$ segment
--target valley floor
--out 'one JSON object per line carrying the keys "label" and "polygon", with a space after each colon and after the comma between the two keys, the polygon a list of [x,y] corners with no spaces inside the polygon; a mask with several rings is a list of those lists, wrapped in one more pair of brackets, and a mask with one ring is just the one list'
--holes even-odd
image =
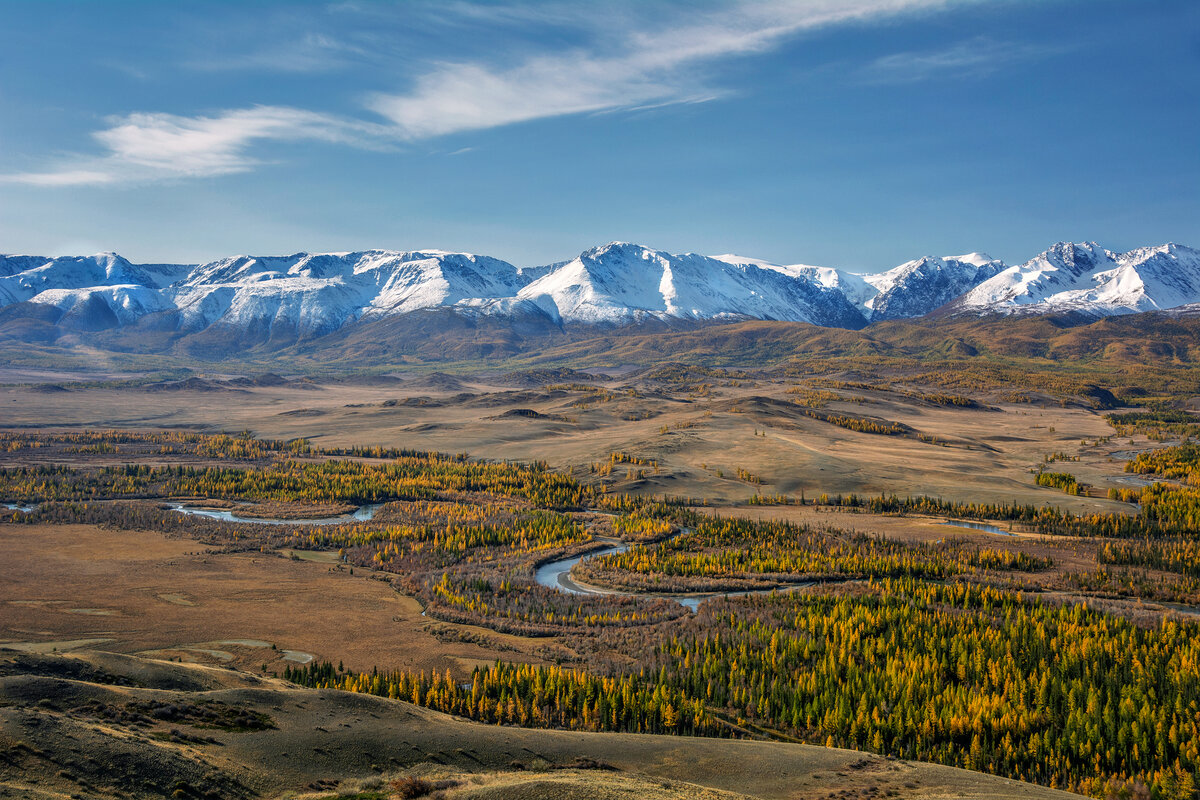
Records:
{"label": "valley floor", "polygon": [[[923,762],[930,759],[1111,797],[1178,789],[1200,766],[1192,666],[1199,663],[1200,553],[1189,533],[1200,513],[1200,451],[1180,444],[1196,433],[1190,422],[1118,425],[1082,397],[1018,386],[961,391],[893,376],[800,376],[674,367],[657,369],[460,376],[432,374],[338,380],[200,378],[144,384],[38,384],[1,387],[0,511],[0,797],[401,797],[393,781],[411,780],[454,798],[1003,798],[1068,796],[1043,786]],[[569,595],[533,580],[538,565],[575,558],[618,539],[629,549],[576,565],[572,580],[613,594]],[[680,594],[787,590],[680,606]],[[180,514],[179,507],[238,512],[233,522]],[[1126,463],[1153,450],[1153,470],[1126,472]],[[737,739],[595,731],[687,731]]]}
{"label": "valley floor", "polygon": [[[0,387],[0,410],[8,427],[50,430],[97,428],[223,432],[251,431],[260,438],[306,438],[326,448],[366,444],[468,454],[475,458],[545,461],[586,481],[593,480],[592,466],[609,461],[612,453],[625,453],[654,463],[643,471],[619,465],[606,480],[615,491],[702,498],[714,503],[743,501],[757,494],[888,493],[936,496],[956,501],[1046,503],[1077,511],[1128,509],[1101,496],[1104,489],[1129,485],[1121,469],[1130,452],[1158,446],[1141,435],[1117,439],[1100,411],[1034,391],[971,392],[981,404],[965,408],[931,402],[945,391],[892,379],[719,378],[684,371],[599,377],[585,384],[566,378],[540,377],[523,381],[502,376],[413,375],[404,380],[380,378],[330,382],[283,381],[278,384],[244,386],[204,380],[117,388],[72,383],[67,390],[52,384]],[[1088,500],[1034,486],[1029,473],[1057,451],[1080,457],[1070,468],[1102,492]],[[817,417],[842,417],[903,426],[906,434],[891,436],[839,426]],[[740,478],[739,468],[753,474],[756,483]]]}

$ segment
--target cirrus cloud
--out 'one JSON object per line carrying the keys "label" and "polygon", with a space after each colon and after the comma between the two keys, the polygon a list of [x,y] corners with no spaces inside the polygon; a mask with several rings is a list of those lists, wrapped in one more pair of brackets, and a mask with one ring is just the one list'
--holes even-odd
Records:
{"label": "cirrus cloud", "polygon": [[987,37],[976,37],[939,50],[901,52],[881,57],[864,66],[858,74],[868,84],[895,84],[914,83],[948,75],[955,77],[976,77],[989,74],[1009,63],[1035,60],[1062,52],[1064,47],[1037,47],[1026,44],[995,41]]}
{"label": "cirrus cloud", "polygon": [[773,2],[745,2],[705,14],[681,9],[688,23],[648,29],[597,26],[590,37],[592,44],[556,53],[520,57],[501,65],[479,61],[434,63],[415,76],[408,91],[370,94],[364,108],[377,117],[366,119],[284,106],[262,105],[194,116],[141,112],[110,119],[110,126],[91,134],[103,150],[98,154],[72,156],[44,170],[0,175],[0,181],[46,186],[98,185],[227,175],[247,171],[272,160],[259,154],[270,143],[306,141],[378,149],[452,134],[569,115],[713,100],[727,93],[704,80],[718,60],[770,51],[790,37],[827,26],[877,20],[909,12],[934,10],[983,0],[777,0]]}
{"label": "cirrus cloud", "polygon": [[267,106],[225,111],[215,115],[190,117],[161,113],[137,113],[111,120],[112,126],[91,134],[108,152],[105,156],[73,158],[48,171],[10,174],[2,177],[6,181],[46,186],[89,185],[146,180],[227,175],[248,171],[263,162],[247,152],[258,141],[316,141],[361,147],[376,146],[388,135],[383,126],[296,108]]}

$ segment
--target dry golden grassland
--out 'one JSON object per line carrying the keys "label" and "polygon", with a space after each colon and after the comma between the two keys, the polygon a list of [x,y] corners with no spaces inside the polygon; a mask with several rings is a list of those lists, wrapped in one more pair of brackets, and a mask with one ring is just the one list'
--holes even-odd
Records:
{"label": "dry golden grassland", "polygon": [[[6,426],[49,428],[189,429],[210,432],[249,430],[261,438],[308,438],[322,447],[368,444],[468,454],[483,459],[542,460],[589,480],[589,469],[619,451],[655,461],[658,467],[641,470],[618,464],[607,480],[618,490],[703,498],[715,502],[743,500],[754,494],[889,493],[938,496],[957,501],[1052,503],[1074,510],[1121,508],[1103,499],[1076,498],[1033,485],[1031,474],[1050,453],[1067,452],[1082,459],[1066,467],[1102,490],[1123,485],[1121,452],[1152,446],[1143,436],[1102,441],[1114,433],[1100,412],[1076,404],[1064,407],[1044,397],[1037,403],[1007,403],[984,397],[991,409],[944,407],[916,401],[896,390],[833,389],[846,400],[828,402],[820,412],[890,421],[909,427],[911,436],[886,436],[852,430],[807,416],[791,381],[717,381],[711,384],[671,384],[623,379],[582,387],[497,385],[480,378],[457,378],[446,388],[431,388],[428,380],[383,384],[328,383],[201,391],[153,391],[143,388],[81,388],[51,392],[28,387],[0,388],[0,406]],[[740,479],[739,469],[754,475],[762,484]]]}
{"label": "dry golden grassland", "polygon": [[344,662],[349,669],[366,670],[383,663],[467,675],[477,665],[493,663],[496,658],[537,662],[536,641],[424,618],[418,602],[395,591],[389,581],[360,567],[352,574],[327,552],[295,560],[273,553],[217,553],[188,538],[170,538],[155,532],[112,530],[90,525],[0,525],[0,646],[63,652],[83,646],[185,661],[276,671],[314,658]]}

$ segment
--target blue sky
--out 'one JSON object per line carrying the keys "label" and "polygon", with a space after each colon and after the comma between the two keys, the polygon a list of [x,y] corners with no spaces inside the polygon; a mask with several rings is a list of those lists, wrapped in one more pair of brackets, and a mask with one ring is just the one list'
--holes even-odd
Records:
{"label": "blue sky", "polygon": [[1095,240],[1115,250],[1172,240],[1200,247],[1200,3],[1190,0],[773,0],[765,2],[366,2],[300,3],[0,2],[0,251],[58,255],[114,250],[138,261],[201,261],[229,254],[428,247],[486,253],[523,265],[560,260],[608,240],[627,240],[677,252],[736,253],[778,261],[880,270],[921,255],[983,251],[1015,263],[1059,240]]}

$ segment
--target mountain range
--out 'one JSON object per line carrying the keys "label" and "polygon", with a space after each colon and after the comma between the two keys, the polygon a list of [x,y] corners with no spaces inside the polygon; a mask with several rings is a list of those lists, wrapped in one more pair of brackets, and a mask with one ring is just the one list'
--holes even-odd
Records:
{"label": "mountain range", "polygon": [[320,337],[361,323],[427,312],[424,320],[478,319],[547,328],[618,327],[650,323],[672,325],[753,319],[804,322],[826,327],[858,329],[875,322],[928,316],[974,316],[1072,313],[1094,318],[1200,304],[1200,251],[1172,243],[1115,254],[1094,243],[1058,243],[1023,264],[1009,266],[980,252],[950,257],[923,257],[873,275],[804,264],[783,265],[735,255],[674,254],[617,241],[584,252],[574,259],[546,266],[519,268],[497,258],[436,250],[359,252],[262,257],[236,256],[200,265],[134,264],[113,252],[80,258],[0,255],[0,331],[10,338],[35,335],[43,341],[59,332],[109,331],[143,337],[176,337],[202,333],[244,343],[292,342]]}

